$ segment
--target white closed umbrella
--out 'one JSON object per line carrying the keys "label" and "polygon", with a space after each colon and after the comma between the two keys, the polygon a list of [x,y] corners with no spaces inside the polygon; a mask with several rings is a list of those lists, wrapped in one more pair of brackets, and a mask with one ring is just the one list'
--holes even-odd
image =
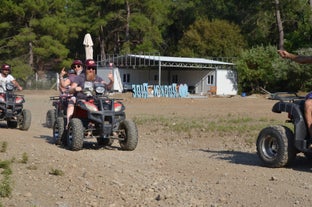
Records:
{"label": "white closed umbrella", "polygon": [[93,59],[93,42],[90,34],[88,33],[87,33],[84,38],[83,45],[85,46],[86,60],[89,59]]}

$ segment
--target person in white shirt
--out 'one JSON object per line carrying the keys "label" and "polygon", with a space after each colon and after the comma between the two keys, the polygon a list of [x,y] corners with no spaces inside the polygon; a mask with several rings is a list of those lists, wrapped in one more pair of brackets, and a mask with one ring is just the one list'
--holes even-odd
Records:
{"label": "person in white shirt", "polygon": [[1,68],[0,79],[0,86],[2,86],[3,90],[6,91],[6,83],[11,82],[13,83],[15,87],[17,87],[18,90],[23,90],[23,89],[15,79],[10,73],[11,73],[11,66],[7,64],[3,64]]}

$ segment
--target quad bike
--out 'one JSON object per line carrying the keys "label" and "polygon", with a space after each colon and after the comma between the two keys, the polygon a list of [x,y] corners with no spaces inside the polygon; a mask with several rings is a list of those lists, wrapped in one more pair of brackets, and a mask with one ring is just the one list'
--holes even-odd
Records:
{"label": "quad bike", "polygon": [[18,95],[14,93],[15,89],[14,85],[13,84],[9,82],[10,83],[6,83],[6,89],[5,91],[1,85],[0,88],[0,120],[2,121],[6,121],[9,128],[17,128],[21,130],[27,130],[30,128],[31,122],[31,112],[28,110],[23,108],[23,103],[25,103],[25,100],[23,95]]}
{"label": "quad bike", "polygon": [[68,103],[69,98],[73,97],[69,93],[65,93],[58,96],[52,96],[51,95],[50,100],[54,102],[52,102],[53,109],[48,110],[46,114],[46,126],[49,128],[53,128],[54,126],[54,124],[58,116],[66,116],[66,111]]}
{"label": "quad bike", "polygon": [[58,145],[62,144],[62,139],[59,139],[59,136],[62,136],[64,131],[64,126],[67,124],[62,122],[66,121],[67,107],[69,99],[73,96],[68,93],[65,93],[58,96],[54,96],[50,97],[50,100],[53,100],[52,105],[55,109],[49,109],[46,115],[46,126],[50,128],[53,128],[53,135],[54,143]]}
{"label": "quad bike", "polygon": [[293,124],[293,130],[286,126],[282,125],[269,126],[261,130],[258,136],[256,143],[257,153],[260,159],[264,164],[265,166],[274,168],[281,167],[288,165],[295,159],[297,154],[301,152],[308,158],[312,158],[312,149],[309,147],[312,143],[310,139],[308,134],[308,130],[306,122],[304,115],[304,106],[305,98],[295,95],[295,96],[283,98],[278,102],[273,105],[272,111],[276,113],[284,112],[288,113],[288,119],[289,120],[285,121]]}
{"label": "quad bike", "polygon": [[71,150],[76,151],[82,149],[84,140],[90,138],[97,138],[97,143],[101,146],[111,146],[114,140],[118,140],[122,150],[132,151],[136,148],[138,141],[138,133],[136,125],[132,120],[126,119],[125,111],[125,107],[120,99],[115,99],[109,98],[106,94],[107,92],[103,84],[97,83],[86,82],[84,89],[87,99],[77,99],[72,117],[69,121],[67,131],[64,126],[66,122],[64,118],[58,117],[55,123],[55,127],[59,131],[53,135],[59,139],[63,138],[62,143]]}

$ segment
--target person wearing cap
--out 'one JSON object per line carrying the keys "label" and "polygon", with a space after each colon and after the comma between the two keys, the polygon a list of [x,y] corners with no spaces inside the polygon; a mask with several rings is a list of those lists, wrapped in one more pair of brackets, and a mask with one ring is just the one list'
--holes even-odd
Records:
{"label": "person wearing cap", "polygon": [[[60,84],[59,87],[61,93],[64,93],[68,92],[70,86],[76,76],[79,75],[83,72],[83,64],[81,60],[74,60],[72,64],[70,69],[66,72],[64,67],[62,69],[59,75],[60,80]],[[65,76],[65,75],[67,75],[66,79]]]}
{"label": "person wearing cap", "polygon": [[[85,99],[86,97],[84,93],[82,92],[86,81],[91,82],[100,82],[104,84],[106,89],[106,90],[110,90],[113,86],[114,80],[112,73],[108,74],[109,83],[106,83],[102,78],[97,75],[96,76],[96,71],[97,67],[96,62],[92,59],[87,59],[85,63],[85,72],[75,77],[74,81],[71,84],[69,92],[75,95],[73,96],[79,99]],[[74,105],[76,101],[76,99],[71,99],[68,104],[67,111],[67,125],[68,127],[69,120],[74,110]]]}
{"label": "person wearing cap", "polygon": [[6,83],[11,82],[13,83],[15,87],[19,90],[23,90],[23,89],[20,85],[10,73],[11,73],[11,66],[7,64],[3,64],[1,68],[0,79],[0,86],[4,89],[2,90],[6,91]]}

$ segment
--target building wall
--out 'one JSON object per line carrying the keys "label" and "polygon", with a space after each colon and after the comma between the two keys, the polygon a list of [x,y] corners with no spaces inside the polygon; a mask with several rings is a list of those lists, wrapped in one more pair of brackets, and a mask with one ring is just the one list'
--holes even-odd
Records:
{"label": "building wall", "polygon": [[217,89],[217,95],[237,95],[238,90],[237,81],[237,76],[236,71],[230,70],[217,70],[217,79],[216,83]]}
{"label": "building wall", "polygon": [[[195,87],[195,93],[201,93],[205,94],[209,91],[211,86],[217,86],[217,95],[237,95],[237,78],[236,74],[232,70],[218,69],[216,75],[216,70],[195,70],[179,69],[179,70],[170,68],[172,69],[162,69],[161,74],[161,85],[169,85],[173,83],[182,84],[186,84],[190,87]],[[123,83],[125,78],[127,80],[127,74],[130,74],[128,81],[126,80],[127,83],[134,84],[140,84],[147,83],[150,85],[158,85],[159,81],[158,80],[158,69],[127,69],[119,68],[120,76]],[[210,79],[213,77],[213,80]]]}

